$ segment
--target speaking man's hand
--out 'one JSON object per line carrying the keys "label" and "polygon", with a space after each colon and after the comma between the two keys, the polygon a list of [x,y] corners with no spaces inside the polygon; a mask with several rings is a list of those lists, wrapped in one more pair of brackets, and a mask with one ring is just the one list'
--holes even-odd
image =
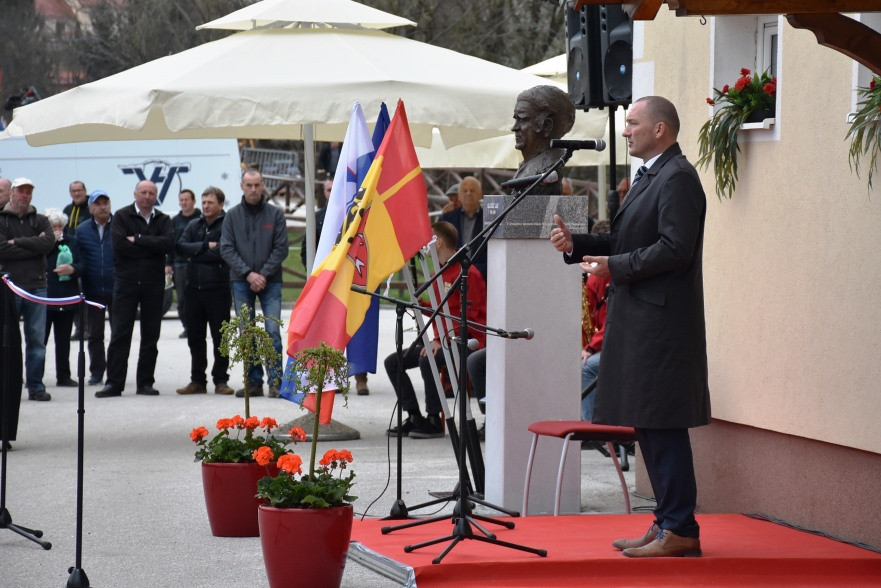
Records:
{"label": "speaking man's hand", "polygon": [[571,232],[558,214],[553,216],[556,227],[552,228],[550,235],[550,241],[557,251],[564,253],[571,253],[573,249],[573,242]]}

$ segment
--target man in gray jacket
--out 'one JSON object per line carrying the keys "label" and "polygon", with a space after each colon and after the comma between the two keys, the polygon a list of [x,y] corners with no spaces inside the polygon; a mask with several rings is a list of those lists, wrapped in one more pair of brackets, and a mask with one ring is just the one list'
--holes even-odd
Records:
{"label": "man in gray jacket", "polygon": [[[242,305],[247,304],[254,315],[256,302],[259,298],[263,315],[281,320],[281,309],[282,263],[287,256],[289,247],[285,218],[282,210],[267,201],[264,192],[264,182],[261,172],[254,170],[248,170],[243,173],[241,185],[243,192],[242,201],[228,212],[224,221],[220,246],[220,252],[223,259],[229,266],[234,305],[237,315],[241,312]],[[263,396],[263,366],[258,364],[250,367],[247,376],[250,396]],[[270,397],[278,397],[282,373],[281,358],[274,364],[266,367]],[[277,353],[282,354],[280,324],[270,320],[265,324]],[[235,392],[238,397],[244,396],[244,388]]]}

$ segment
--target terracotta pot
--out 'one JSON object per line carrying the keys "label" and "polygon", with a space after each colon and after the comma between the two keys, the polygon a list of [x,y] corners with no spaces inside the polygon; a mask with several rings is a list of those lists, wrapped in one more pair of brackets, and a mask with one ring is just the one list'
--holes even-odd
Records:
{"label": "terracotta pot", "polygon": [[231,537],[255,537],[259,535],[257,515],[257,507],[260,502],[256,497],[257,482],[266,475],[277,476],[279,471],[275,465],[261,466],[253,462],[245,463],[202,463],[202,478],[207,512],[211,531],[214,536]]}
{"label": "terracotta pot", "polygon": [[270,588],[304,587],[317,588],[338,588],[341,583],[351,535],[353,516],[353,509],[351,505],[322,509],[277,508],[261,505],[258,514],[262,550]]}

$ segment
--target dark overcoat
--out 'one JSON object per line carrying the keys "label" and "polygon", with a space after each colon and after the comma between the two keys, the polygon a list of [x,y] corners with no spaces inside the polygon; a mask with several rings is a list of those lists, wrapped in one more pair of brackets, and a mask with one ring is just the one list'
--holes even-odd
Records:
{"label": "dark overcoat", "polygon": [[612,283],[609,296],[594,418],[599,423],[646,428],[688,428],[709,424],[710,418],[702,273],[702,248],[706,209],[706,199],[696,171],[682,154],[678,143],[667,149],[633,188],[614,218],[609,233],[573,236],[573,253],[567,261],[578,262],[585,255],[608,255]]}

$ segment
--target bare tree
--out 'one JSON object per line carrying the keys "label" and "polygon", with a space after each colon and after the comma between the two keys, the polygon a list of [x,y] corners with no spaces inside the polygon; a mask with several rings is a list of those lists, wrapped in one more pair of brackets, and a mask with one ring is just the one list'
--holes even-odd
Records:
{"label": "bare tree", "polygon": [[15,7],[9,6],[13,1],[4,0],[0,22],[0,104],[6,112],[21,104],[22,97],[26,102],[30,99],[22,95],[32,88],[36,98],[57,92],[57,77],[59,58],[57,48],[46,31],[43,19],[36,12],[33,2],[14,2]]}

